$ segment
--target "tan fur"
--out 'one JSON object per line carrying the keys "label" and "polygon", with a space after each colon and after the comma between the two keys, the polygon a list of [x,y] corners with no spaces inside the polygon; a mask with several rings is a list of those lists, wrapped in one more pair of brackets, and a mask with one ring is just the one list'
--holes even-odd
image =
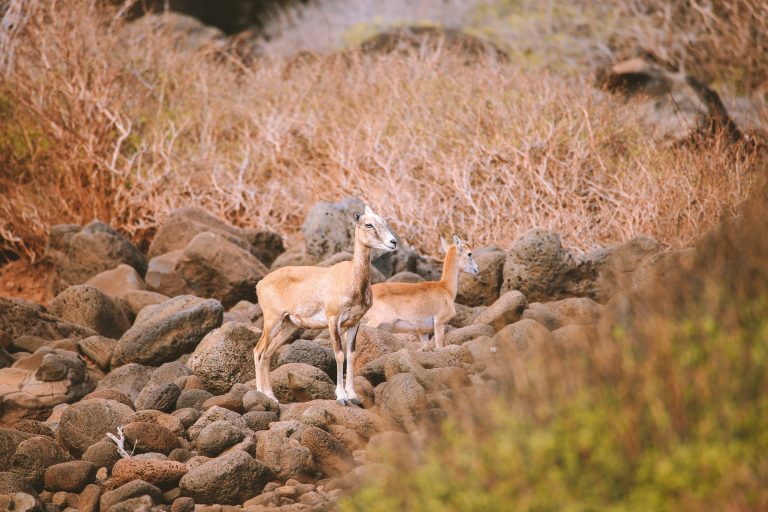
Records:
{"label": "tan fur", "polygon": [[454,303],[458,289],[458,272],[477,273],[477,267],[471,256],[471,250],[461,243],[458,237],[454,236],[455,243],[447,248],[441,280],[434,282],[410,283],[381,283],[372,286],[373,304],[362,321],[374,327],[387,323],[396,331],[417,333],[425,346],[430,334],[434,329],[436,350],[444,347],[444,338],[445,324],[456,315]]}
{"label": "tan fur", "polygon": [[[329,267],[299,266],[281,268],[267,275],[257,286],[258,301],[262,308],[264,316],[264,325],[261,337],[254,350],[257,388],[274,399],[269,372],[269,363],[274,352],[289,338],[295,327],[318,329],[329,328],[337,363],[337,380],[336,397],[341,402],[358,402],[353,385],[353,369],[355,350],[355,341],[359,322],[371,305],[372,299],[370,284],[370,256],[372,248],[394,250],[396,241],[383,219],[366,207],[365,213],[356,223],[353,261],[344,261]],[[346,387],[344,376],[344,362],[346,358],[347,364]],[[342,344],[342,337],[346,337],[346,348]]]}

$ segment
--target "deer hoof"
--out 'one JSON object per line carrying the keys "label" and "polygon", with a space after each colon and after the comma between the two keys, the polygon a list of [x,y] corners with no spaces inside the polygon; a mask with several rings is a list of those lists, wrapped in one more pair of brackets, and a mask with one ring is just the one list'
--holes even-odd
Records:
{"label": "deer hoof", "polygon": [[348,405],[348,400],[346,399],[339,398],[336,400],[339,405],[343,405],[344,406]]}
{"label": "deer hoof", "polygon": [[361,407],[362,405],[361,401],[357,398],[351,398],[353,399],[349,399],[349,405],[358,406],[356,407]]}

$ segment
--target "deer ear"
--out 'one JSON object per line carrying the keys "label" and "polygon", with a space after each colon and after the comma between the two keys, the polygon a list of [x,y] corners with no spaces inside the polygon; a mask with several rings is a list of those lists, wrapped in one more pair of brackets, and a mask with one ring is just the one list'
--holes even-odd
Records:
{"label": "deer ear", "polygon": [[461,248],[461,243],[462,245],[461,239],[457,236],[459,235],[454,234],[453,237],[453,241],[457,248]]}
{"label": "deer ear", "polygon": [[365,215],[371,215],[375,213],[370,209],[368,205],[366,205],[365,208]]}
{"label": "deer ear", "polygon": [[442,252],[447,253],[449,247],[444,238],[441,235],[440,240],[440,245]]}
{"label": "deer ear", "polygon": [[355,223],[358,223],[360,219],[361,216],[359,212],[354,212],[354,215],[353,213]]}

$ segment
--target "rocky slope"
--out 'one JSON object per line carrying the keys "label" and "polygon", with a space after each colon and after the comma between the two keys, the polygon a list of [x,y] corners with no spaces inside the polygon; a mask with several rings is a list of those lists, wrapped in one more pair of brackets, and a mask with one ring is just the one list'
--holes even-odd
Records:
{"label": "rocky slope", "polygon": [[[574,349],[594,338],[606,304],[621,286],[634,286],[659,273],[671,254],[646,237],[581,256],[569,253],[555,233],[533,229],[508,248],[476,248],[479,276],[462,275],[456,315],[447,333],[445,351],[422,351],[416,337],[363,326],[359,336],[355,386],[364,407],[342,407],[334,401],[335,364],[327,331],[298,330],[294,341],[280,349],[273,360],[272,381],[280,406],[255,389],[252,348],[258,339],[261,317],[253,286],[271,269],[290,264],[331,264],[351,257],[350,213],[362,203],[353,197],[336,204],[320,203],[312,207],[303,229],[305,245],[286,249],[276,233],[236,228],[198,209],[175,210],[155,237],[146,256],[109,225],[96,221],[84,226],[55,226],[47,250],[56,267],[56,297],[46,306],[0,297],[0,509],[79,511],[168,510],[331,510],[339,497],[363,476],[374,473],[382,450],[416,441],[421,431],[447,415],[454,392],[484,393],[499,378],[524,368],[525,353],[539,344],[557,344]],[[441,264],[406,248],[373,259],[375,281],[438,279]],[[522,363],[509,368],[509,357]]]}

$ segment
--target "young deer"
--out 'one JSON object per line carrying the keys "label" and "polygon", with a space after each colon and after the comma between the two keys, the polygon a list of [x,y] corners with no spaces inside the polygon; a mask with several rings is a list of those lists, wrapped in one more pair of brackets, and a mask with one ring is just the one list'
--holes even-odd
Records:
{"label": "young deer", "polygon": [[[344,261],[330,267],[298,266],[281,268],[269,274],[257,284],[258,303],[262,306],[264,322],[262,335],[254,350],[257,389],[276,400],[272,390],[269,370],[270,360],[274,353],[290,336],[296,327],[315,329],[329,327],[337,365],[337,378],[336,395],[338,403],[359,405],[353,382],[354,374],[355,341],[360,321],[372,303],[370,283],[370,255],[373,248],[393,251],[398,243],[384,220],[366,206],[364,214],[354,213],[355,231],[354,253],[352,261]],[[347,364],[346,385],[344,377],[344,365],[345,357]],[[346,349],[342,344],[342,337],[346,337]]]}
{"label": "young deer", "polygon": [[375,327],[388,322],[397,332],[414,332],[418,334],[425,349],[429,338],[429,332],[434,329],[436,349],[443,349],[445,325],[456,313],[454,303],[458,289],[458,276],[460,271],[477,275],[478,269],[472,257],[471,250],[463,244],[459,237],[453,235],[454,244],[448,246],[441,237],[441,243],[445,256],[441,280],[434,282],[406,283],[381,283],[372,286],[373,296],[373,304],[362,321]]}

